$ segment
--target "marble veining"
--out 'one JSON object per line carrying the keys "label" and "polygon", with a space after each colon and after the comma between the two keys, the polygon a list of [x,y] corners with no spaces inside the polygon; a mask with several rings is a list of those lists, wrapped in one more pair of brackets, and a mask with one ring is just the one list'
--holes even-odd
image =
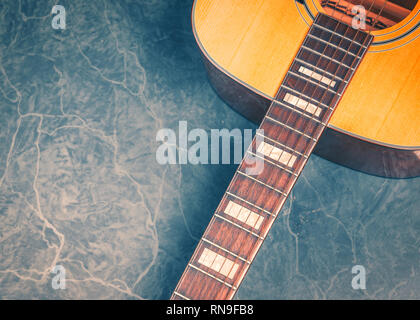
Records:
{"label": "marble veining", "polygon": [[[157,131],[162,128],[177,128],[179,121],[188,121],[189,129],[252,128],[257,127],[233,111],[217,96],[209,85],[191,29],[190,16],[192,1],[104,1],[63,0],[59,2],[67,9],[67,27],[64,31],[51,28],[51,9],[55,1],[8,0],[0,2],[0,299],[168,299],[234,172],[236,165],[159,165],[155,159]],[[420,299],[420,178],[401,180],[387,179],[371,176],[341,167],[313,155],[308,163],[237,293],[236,299]],[[363,265],[367,272],[366,290],[354,290],[351,285],[353,265]],[[66,269],[66,289],[53,289],[51,269],[60,264]]]}

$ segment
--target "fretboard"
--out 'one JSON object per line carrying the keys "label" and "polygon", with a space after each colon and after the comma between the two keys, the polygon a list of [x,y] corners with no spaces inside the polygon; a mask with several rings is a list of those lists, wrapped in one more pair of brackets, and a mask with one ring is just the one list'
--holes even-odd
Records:
{"label": "fretboard", "polygon": [[[231,299],[234,295],[302,170],[347,86],[370,44],[373,37],[363,31],[354,29],[326,15],[318,14],[287,73],[260,126],[264,134],[257,132],[200,241],[170,299]],[[258,158],[263,160],[264,166],[260,173],[253,175],[248,174],[247,168]]]}

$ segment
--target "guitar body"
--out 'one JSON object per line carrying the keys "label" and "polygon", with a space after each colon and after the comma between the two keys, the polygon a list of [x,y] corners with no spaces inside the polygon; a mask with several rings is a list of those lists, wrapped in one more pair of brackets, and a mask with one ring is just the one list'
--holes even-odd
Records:
{"label": "guitar body", "polygon": [[[406,178],[420,175],[420,105],[419,100],[420,50],[420,12],[420,1],[407,1],[413,8],[393,10],[393,4],[389,5],[391,15],[397,16],[402,20],[380,30],[372,31],[374,40],[343,96],[327,127],[313,152],[327,159],[367,173],[388,177]],[[220,96],[240,113],[259,124],[273,99],[317,12],[327,12],[329,7],[323,7],[318,0],[305,1],[281,0],[196,0],[193,9],[192,21],[194,33],[205,63],[211,83]],[[376,0],[380,4],[384,0]]]}
{"label": "guitar body", "polygon": [[420,175],[420,110],[418,88],[419,62],[419,4],[416,0],[248,0],[196,0],[193,9],[194,33],[201,49],[211,82],[218,93],[236,110],[259,124],[258,129],[187,265],[171,297],[175,300],[202,299],[232,299],[307,162],[314,151],[326,158],[362,171],[389,177],[411,177]]}

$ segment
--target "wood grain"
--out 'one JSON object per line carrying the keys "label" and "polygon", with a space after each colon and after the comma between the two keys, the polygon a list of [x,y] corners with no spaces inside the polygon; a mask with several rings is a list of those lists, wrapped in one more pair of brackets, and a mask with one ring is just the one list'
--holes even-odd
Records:
{"label": "wood grain", "polygon": [[[293,1],[261,0],[242,1],[238,0],[196,0],[193,21],[197,37],[208,56],[224,70],[265,96],[274,97],[284,76],[289,68],[291,62],[308,30],[308,26],[302,18]],[[389,144],[404,147],[413,147],[420,146],[420,105],[419,86],[420,64],[420,42],[417,37],[420,33],[420,29],[416,29],[403,38],[389,43],[385,41],[396,38],[414,27],[419,21],[420,14],[416,15],[420,7],[418,2],[415,9],[401,22],[387,29],[374,32],[375,40],[384,44],[371,47],[330,122],[330,125],[381,144]],[[319,5],[318,10],[323,10]]]}
{"label": "wood grain", "polygon": [[[173,294],[171,299],[231,299],[237,290],[291,190],[334,111],[346,85],[340,85],[337,79],[333,78],[335,85],[330,87],[312,80],[310,76],[288,73],[275,96],[277,100],[271,106],[259,127],[265,132],[256,134],[219,205],[194,252]],[[336,73],[342,66],[344,71],[340,73],[343,79],[350,81],[373,38],[364,32],[355,32],[351,28],[320,13],[302,44],[313,50],[313,54],[303,55],[301,51],[297,54],[299,61],[294,60],[289,70],[293,70],[296,63],[303,65],[301,61],[305,60],[306,65],[319,66],[320,56],[335,64]],[[323,39],[319,38],[315,43],[309,41],[316,33],[315,25],[332,30],[342,38],[349,37],[358,44],[359,49],[352,55],[348,44],[344,41],[337,42],[333,50],[323,44]],[[306,99],[322,111],[316,114],[307,109],[303,109],[289,101],[279,102],[285,95],[291,93],[296,94],[299,98]],[[253,166],[251,160],[254,155],[262,156],[264,167],[258,172],[251,175],[246,170]],[[294,157],[293,163],[281,159],[281,154],[289,158]],[[259,141],[258,136],[264,140]]]}

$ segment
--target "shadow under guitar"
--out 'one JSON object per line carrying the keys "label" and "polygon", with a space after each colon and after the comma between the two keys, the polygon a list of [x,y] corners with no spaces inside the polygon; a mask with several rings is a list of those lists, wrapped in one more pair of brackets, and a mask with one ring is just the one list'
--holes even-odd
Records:
{"label": "shadow under guitar", "polygon": [[[420,150],[416,148],[411,148],[404,149],[389,145],[384,145],[376,143],[351,134],[329,125],[324,131],[315,148],[314,153],[326,159],[353,169],[370,174],[390,178],[408,178],[420,176]],[[228,75],[219,69],[202,53],[202,58],[204,62],[210,82],[217,93],[225,101],[235,110],[250,120],[258,124],[260,123],[271,103],[271,100],[240,84]]]}

